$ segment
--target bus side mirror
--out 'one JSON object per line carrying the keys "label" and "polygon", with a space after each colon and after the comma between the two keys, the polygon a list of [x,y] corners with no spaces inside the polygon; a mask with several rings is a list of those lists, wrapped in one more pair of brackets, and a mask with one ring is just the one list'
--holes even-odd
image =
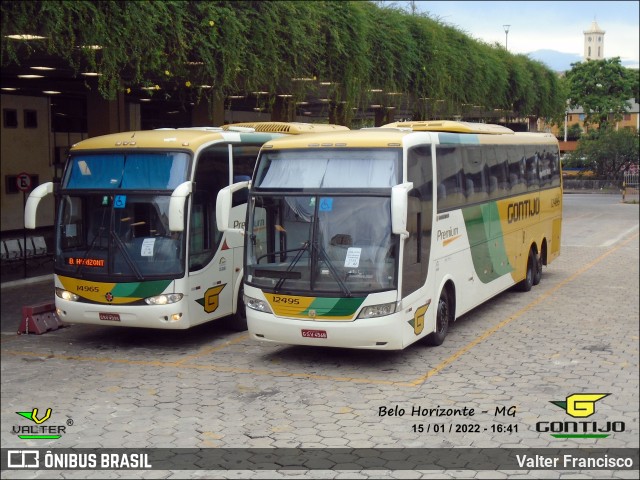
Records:
{"label": "bus side mirror", "polygon": [[241,181],[225,187],[218,192],[216,204],[216,222],[218,230],[222,232],[233,232],[241,234],[245,234],[243,229],[231,228],[229,226],[230,217],[232,206],[233,193],[240,190],[249,188],[250,181]]}
{"label": "bus side mirror", "polygon": [[53,182],[47,182],[36,187],[30,194],[25,205],[24,220],[25,229],[36,229],[36,215],[38,206],[42,198],[53,192],[54,185]]}
{"label": "bus side mirror", "polygon": [[408,197],[408,193],[413,187],[413,182],[409,182],[392,187],[391,196],[391,213],[392,233],[407,237],[409,236],[407,229]]}
{"label": "bus side mirror", "polygon": [[185,200],[192,191],[193,184],[190,180],[177,186],[175,190],[172,193],[169,205],[169,230],[172,232],[180,232],[184,231],[184,216]]}

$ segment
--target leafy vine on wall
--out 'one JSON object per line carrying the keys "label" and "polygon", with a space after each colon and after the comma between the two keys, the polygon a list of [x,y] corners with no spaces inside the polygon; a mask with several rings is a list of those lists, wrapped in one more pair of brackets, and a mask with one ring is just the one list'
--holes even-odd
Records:
{"label": "leafy vine on wall", "polygon": [[[111,99],[120,91],[164,82],[183,89],[202,84],[211,85],[211,93],[217,97],[263,90],[272,92],[293,91],[300,96],[317,87],[317,83],[296,81],[302,77],[332,82],[333,101],[346,103],[346,112],[367,102],[370,90],[383,89],[388,92],[403,92],[415,98],[439,99],[453,104],[474,104],[512,111],[517,114],[550,117],[564,110],[564,98],[559,88],[557,75],[541,63],[522,55],[511,54],[498,45],[490,45],[473,39],[455,28],[423,15],[413,15],[396,7],[381,7],[372,2],[332,1],[157,1],[14,1],[6,0],[1,4],[1,62],[3,66],[14,64],[39,48],[60,57],[79,73],[83,65],[101,73],[98,89],[103,97]],[[6,34],[41,34],[46,40],[25,42],[8,39]]]}

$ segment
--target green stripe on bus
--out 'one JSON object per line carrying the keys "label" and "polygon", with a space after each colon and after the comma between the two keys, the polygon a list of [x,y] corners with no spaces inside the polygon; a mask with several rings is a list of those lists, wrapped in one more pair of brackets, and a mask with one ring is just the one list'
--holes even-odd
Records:
{"label": "green stripe on bus", "polygon": [[315,299],[307,309],[301,313],[308,315],[310,310],[315,310],[317,315],[320,317],[324,317],[328,316],[333,317],[348,316],[352,316],[364,301],[364,297],[360,298],[332,298],[320,297]]}
{"label": "green stripe on bus", "polygon": [[134,298],[144,298],[161,294],[173,280],[159,280],[157,281],[138,282],[126,283],[120,283],[115,285],[111,292],[116,297],[125,298],[129,297]]}
{"label": "green stripe on bus", "polygon": [[480,280],[484,283],[488,283],[506,274],[510,273],[513,269],[509,262],[503,238],[503,234],[496,202],[490,202],[486,204],[468,207],[462,209],[466,229],[471,249],[471,253],[475,271]]}

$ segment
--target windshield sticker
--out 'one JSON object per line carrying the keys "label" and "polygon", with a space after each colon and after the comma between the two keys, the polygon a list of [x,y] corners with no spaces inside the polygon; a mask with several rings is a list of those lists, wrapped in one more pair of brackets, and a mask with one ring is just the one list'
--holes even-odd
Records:
{"label": "windshield sticker", "polygon": [[155,242],[155,238],[145,238],[142,243],[140,255],[143,257],[148,256],[152,257],[153,255],[154,246]]}
{"label": "windshield sticker", "polygon": [[348,248],[345,260],[344,267],[357,268],[359,264],[361,253],[361,248],[350,247]]}
{"label": "windshield sticker", "polygon": [[332,211],[332,207],[333,199],[331,198],[326,198],[326,197],[320,199],[319,211]]}
{"label": "windshield sticker", "polygon": [[126,195],[118,195],[116,196],[115,197],[113,207],[116,208],[125,208],[126,204]]}
{"label": "windshield sticker", "polygon": [[91,175],[91,171],[88,165],[85,160],[80,160],[78,163],[79,168],[82,176],[87,176]]}

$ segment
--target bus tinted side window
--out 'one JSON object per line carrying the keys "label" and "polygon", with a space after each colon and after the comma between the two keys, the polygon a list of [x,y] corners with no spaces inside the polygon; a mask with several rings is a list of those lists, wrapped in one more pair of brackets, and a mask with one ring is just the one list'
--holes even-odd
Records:
{"label": "bus tinted side window", "polygon": [[526,157],[525,164],[525,176],[527,188],[530,191],[534,191],[539,189],[539,183],[538,164],[540,155],[539,146],[533,145],[525,146]]}
{"label": "bus tinted side window", "polygon": [[489,170],[489,177],[488,182],[490,198],[499,198],[507,196],[510,192],[510,188],[508,172],[508,154],[507,147],[502,145],[497,145],[494,147],[487,147],[484,151],[486,164]]}
{"label": "bus tinted side window", "polygon": [[[560,186],[560,171],[559,152],[551,147],[552,149],[544,153],[543,162],[544,168],[541,163],[540,169],[541,185],[542,188],[549,187],[556,187]],[[543,177],[545,182],[543,184]]]}
{"label": "bus tinted side window", "polygon": [[438,211],[453,209],[465,205],[466,201],[460,147],[446,145],[436,147],[438,185],[437,188],[437,205]]}
{"label": "bus tinted side window", "polygon": [[551,169],[552,155],[544,148],[540,156],[538,165],[539,173],[540,188],[546,188],[551,186],[551,177],[552,171]]}
{"label": "bus tinted side window", "polygon": [[488,183],[485,160],[483,153],[484,147],[469,146],[461,147],[463,153],[463,166],[466,190],[467,204],[482,202],[488,198]]}
{"label": "bus tinted side window", "polygon": [[526,185],[524,149],[520,146],[510,146],[506,148],[509,153],[509,179],[511,190],[511,194],[516,194],[525,192],[527,189]]}
{"label": "bus tinted side window", "polygon": [[[260,146],[258,145],[243,145],[241,146],[233,146],[233,183],[250,180],[253,172]],[[241,205],[247,203],[248,192],[247,188],[233,193],[232,198],[232,206]]]}

